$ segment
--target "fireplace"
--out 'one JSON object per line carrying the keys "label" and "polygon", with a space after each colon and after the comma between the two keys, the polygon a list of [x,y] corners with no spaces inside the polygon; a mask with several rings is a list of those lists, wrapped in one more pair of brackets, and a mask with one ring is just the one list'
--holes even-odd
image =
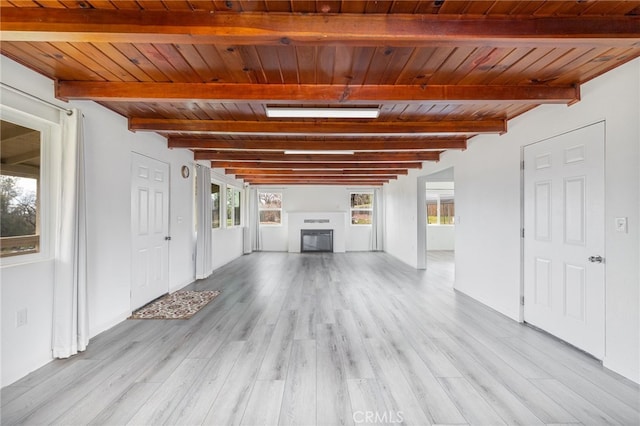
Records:
{"label": "fireplace", "polygon": [[300,234],[300,252],[333,252],[333,229],[301,229]]}
{"label": "fireplace", "polygon": [[[288,252],[293,253],[298,253],[302,251],[311,252],[316,252],[320,251],[338,253],[344,253],[346,248],[345,238],[349,222],[347,212],[343,211],[317,212],[319,211],[289,211],[287,214],[288,229],[287,233],[288,247]],[[306,250],[304,248],[305,240],[308,246]],[[318,233],[324,233],[325,235],[318,235]],[[309,236],[304,236],[306,232]]]}

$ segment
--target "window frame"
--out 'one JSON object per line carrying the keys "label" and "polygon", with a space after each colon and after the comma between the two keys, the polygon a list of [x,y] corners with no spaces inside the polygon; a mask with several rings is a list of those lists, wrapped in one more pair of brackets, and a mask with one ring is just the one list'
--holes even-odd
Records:
{"label": "window frame", "polygon": [[[225,221],[224,221],[226,229],[231,229],[235,228],[242,227],[243,224],[242,211],[243,213],[242,190],[232,185],[226,185],[225,190]],[[234,205],[231,211],[233,213],[231,219],[229,216],[229,196],[231,190],[232,197],[236,192],[238,195],[238,205],[239,213],[237,217],[240,219],[238,223],[235,222],[236,216],[235,211],[236,207]],[[233,220],[231,224],[229,224],[229,220]]]}
{"label": "window frame", "polygon": [[[283,208],[282,206],[284,197],[282,191],[274,191],[258,190],[258,218],[260,227],[283,227]],[[280,208],[262,208],[260,201],[260,194],[280,194]],[[262,223],[261,218],[261,211],[280,211],[280,222],[276,224],[277,223]]]}
{"label": "window frame", "polygon": [[[349,194],[349,213],[350,213],[349,217],[350,225],[357,227],[371,227],[373,224],[373,219],[375,199],[375,195],[374,191],[366,191],[351,191]],[[371,208],[353,208],[352,203],[352,198],[354,194],[367,194],[371,196]],[[369,211],[371,216],[371,223],[364,223],[360,224],[356,223],[353,223],[353,211]]]}
{"label": "window frame", "polygon": [[[211,210],[212,218],[212,222],[211,229],[218,229],[222,228],[222,217],[221,212],[222,202],[222,193],[223,185],[216,181],[212,181],[210,185],[211,189],[212,207]],[[214,211],[213,198],[213,187],[214,185],[218,187],[218,226],[214,226],[213,215]]]}
{"label": "window frame", "polygon": [[51,259],[54,253],[53,246],[55,237],[54,233],[56,225],[60,174],[59,168],[53,166],[61,161],[61,148],[62,128],[60,122],[56,123],[23,110],[16,109],[0,104],[0,112],[2,120],[35,130],[40,132],[40,175],[38,179],[37,208],[39,235],[39,251],[0,257],[0,266],[6,266],[39,262]]}
{"label": "window frame", "polygon": [[[434,189],[427,189],[425,195],[426,200],[425,204],[426,216],[425,218],[427,226],[455,226],[455,190],[453,189],[440,190]],[[442,223],[442,197],[451,197],[451,204],[453,204],[454,211],[454,215],[448,216],[453,218],[454,223]],[[428,207],[430,201],[436,203],[436,223],[429,223],[429,214]]]}

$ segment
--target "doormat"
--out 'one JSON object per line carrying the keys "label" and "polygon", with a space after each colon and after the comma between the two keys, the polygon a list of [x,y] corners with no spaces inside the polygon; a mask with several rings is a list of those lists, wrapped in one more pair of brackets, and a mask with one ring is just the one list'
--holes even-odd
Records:
{"label": "doormat", "polygon": [[129,319],[189,319],[196,313],[219,295],[221,291],[178,291],[155,300],[133,312]]}

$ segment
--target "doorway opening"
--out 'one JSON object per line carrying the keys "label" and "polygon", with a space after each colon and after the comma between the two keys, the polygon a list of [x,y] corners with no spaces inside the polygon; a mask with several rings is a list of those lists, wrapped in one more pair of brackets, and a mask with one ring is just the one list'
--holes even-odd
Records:
{"label": "doorway opening", "polygon": [[453,282],[455,255],[455,195],[454,168],[450,168],[425,176],[418,178],[418,269],[429,269],[429,263],[437,264],[439,270],[447,271],[449,282]]}

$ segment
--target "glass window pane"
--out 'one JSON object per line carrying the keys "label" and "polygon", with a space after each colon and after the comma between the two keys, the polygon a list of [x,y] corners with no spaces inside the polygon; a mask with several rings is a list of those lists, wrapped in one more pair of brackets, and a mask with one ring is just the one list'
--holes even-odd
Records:
{"label": "glass window pane", "polygon": [[259,195],[259,208],[263,209],[278,209],[282,208],[282,193],[264,193],[260,192]]}
{"label": "glass window pane", "polygon": [[368,208],[368,209],[372,208],[373,204],[373,193],[351,193],[351,209],[358,208],[363,209]]}
{"label": "glass window pane", "polygon": [[437,200],[427,200],[426,207],[427,205],[427,223],[430,224],[437,224],[438,222],[437,204]]}
{"label": "glass window pane", "polygon": [[227,215],[226,213],[227,224],[228,228],[233,226],[233,189],[228,187],[227,187],[226,196],[226,205]]}
{"label": "glass window pane", "polygon": [[453,200],[441,200],[441,212],[440,216],[441,220],[440,224],[454,224],[455,211],[454,204]]}
{"label": "glass window pane", "polygon": [[2,160],[0,175],[0,257],[32,253],[38,252],[40,245],[39,206],[40,192],[40,177],[41,135],[39,131],[2,120],[0,131],[0,153]]}
{"label": "glass window pane", "polygon": [[220,186],[216,184],[211,184],[212,211],[212,228],[220,228]]}
{"label": "glass window pane", "polygon": [[261,210],[260,213],[260,224],[269,225],[277,225],[281,224],[281,210]]}
{"label": "glass window pane", "polygon": [[234,226],[238,226],[241,225],[241,206],[240,191],[236,190],[234,190]]}
{"label": "glass window pane", "polygon": [[351,215],[351,225],[368,225],[372,224],[372,210],[352,210]]}

